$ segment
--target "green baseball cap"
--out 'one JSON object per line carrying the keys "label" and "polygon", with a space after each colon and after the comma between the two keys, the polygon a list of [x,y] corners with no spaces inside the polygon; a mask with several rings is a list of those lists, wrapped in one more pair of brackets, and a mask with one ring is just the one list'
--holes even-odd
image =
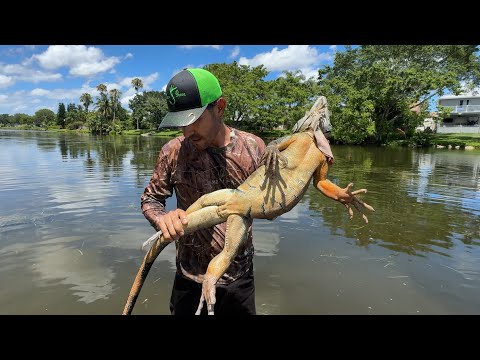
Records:
{"label": "green baseball cap", "polygon": [[167,85],[166,91],[168,107],[169,111],[162,121],[159,127],[181,127],[189,125],[195,122],[203,113],[209,104],[219,99],[222,95],[221,87],[217,78],[209,71],[199,68],[189,68],[181,71],[172,78]]}

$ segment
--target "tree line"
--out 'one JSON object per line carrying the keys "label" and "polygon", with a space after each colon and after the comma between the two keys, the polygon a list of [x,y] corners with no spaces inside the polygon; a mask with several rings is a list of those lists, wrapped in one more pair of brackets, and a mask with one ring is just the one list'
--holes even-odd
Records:
{"label": "tree line", "polygon": [[[366,45],[356,47],[347,46],[344,51],[335,53],[333,64],[318,69],[318,77],[306,79],[300,71],[284,71],[280,77],[273,80],[266,80],[269,73],[263,65],[252,67],[234,62],[209,64],[203,67],[217,76],[228,104],[225,115],[225,122],[235,127],[255,132],[276,129],[290,129],[296,121],[302,117],[320,94],[327,97],[331,114],[333,140],[337,143],[354,144],[376,143],[385,144],[400,138],[415,137],[415,129],[428,115],[429,100],[449,92],[455,94],[480,86],[480,66],[477,45]],[[129,112],[120,103],[121,92],[117,89],[108,90],[104,84],[99,84],[96,88],[100,94],[94,98],[88,93],[82,94],[79,99],[80,104],[59,104],[57,114],[48,109],[39,109],[33,117],[25,114],[0,114],[0,126],[24,125],[48,128],[86,129],[95,134],[120,133],[125,130],[156,130],[168,110],[165,91],[138,91],[143,88],[143,81],[136,77],[131,83],[137,94],[129,101]]]}

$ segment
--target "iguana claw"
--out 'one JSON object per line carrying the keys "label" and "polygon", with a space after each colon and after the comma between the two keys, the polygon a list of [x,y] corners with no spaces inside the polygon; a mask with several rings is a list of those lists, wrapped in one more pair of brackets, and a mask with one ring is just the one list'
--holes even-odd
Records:
{"label": "iguana claw", "polygon": [[275,172],[275,168],[278,167],[281,169],[286,167],[288,164],[288,159],[284,156],[283,156],[275,145],[270,145],[266,147],[260,163],[265,165],[265,175],[272,176]]}

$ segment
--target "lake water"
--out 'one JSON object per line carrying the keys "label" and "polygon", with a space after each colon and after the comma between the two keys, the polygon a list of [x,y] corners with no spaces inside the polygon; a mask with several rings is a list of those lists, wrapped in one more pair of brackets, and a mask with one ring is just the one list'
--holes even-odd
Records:
{"label": "lake water", "polygon": [[[356,189],[366,187],[369,193],[358,196],[375,208],[376,213],[367,213],[370,222],[366,225],[357,212],[351,221],[343,205],[326,198],[311,186],[301,202],[291,211],[273,221],[254,220],[256,299],[258,314],[480,314],[480,151],[332,146],[336,161],[329,174],[329,180],[343,187],[353,180]],[[0,131],[0,314],[121,314],[138,268],[144,256],[139,246],[155,232],[141,213],[140,197],[151,176],[159,150],[168,139],[153,137],[99,137],[83,135],[20,131]],[[169,299],[175,269],[174,264],[175,249],[172,243],[155,261],[133,310],[133,314],[169,314]],[[176,202],[174,197],[167,201],[167,207],[174,208]]]}

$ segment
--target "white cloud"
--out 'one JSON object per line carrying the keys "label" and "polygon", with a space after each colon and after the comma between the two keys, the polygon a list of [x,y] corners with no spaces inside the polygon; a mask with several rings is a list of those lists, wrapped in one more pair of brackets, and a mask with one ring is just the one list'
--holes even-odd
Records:
{"label": "white cloud", "polygon": [[[89,84],[93,81],[88,81],[80,87],[70,89],[62,88],[52,89],[36,88],[30,91],[17,91],[12,93],[0,95],[0,113],[7,113],[11,114],[28,111],[31,116],[37,109],[49,108],[56,112],[58,107],[58,102],[68,103],[72,102],[78,104],[80,96],[84,93],[88,93],[92,95],[94,102],[99,93],[96,88],[97,82],[94,87]],[[156,72],[145,76],[137,76],[124,78],[117,82],[103,82],[107,87],[108,91],[114,89],[118,89],[122,92],[120,100],[121,104],[128,109],[128,101],[136,94],[135,90],[131,85],[131,80],[136,77],[141,78],[144,83],[144,89],[151,89],[153,84],[160,75]],[[4,76],[0,75],[0,88],[2,81]],[[31,105],[33,104],[42,104],[34,108]]]}
{"label": "white cloud", "polygon": [[126,59],[133,58],[133,54],[131,53],[127,53],[124,58]]}
{"label": "white cloud", "polygon": [[239,64],[255,67],[263,64],[268,71],[276,71],[280,72],[285,71],[301,70],[303,74],[307,77],[311,76],[317,69],[320,63],[330,61],[333,59],[332,53],[319,53],[316,48],[306,45],[291,45],[286,48],[281,50],[276,47],[269,52],[261,53],[256,55],[252,58],[241,57],[239,60]]}
{"label": "white cloud", "polygon": [[180,48],[190,49],[200,47],[212,48],[218,50],[222,49],[222,46],[220,45],[181,45]]}
{"label": "white cloud", "polygon": [[32,58],[37,60],[41,67],[50,70],[65,67],[69,67],[69,73],[74,76],[91,76],[111,70],[114,66],[120,62],[119,57],[106,57],[101,49],[93,47],[87,47],[84,45],[52,45],[44,52],[40,54],[31,56]]}
{"label": "white cloud", "polygon": [[50,93],[50,91],[48,90],[37,88],[30,92],[30,95],[35,96],[48,96]]}
{"label": "white cloud", "polygon": [[134,78],[138,78],[142,80],[145,89],[149,89],[152,83],[156,81],[159,77],[159,73],[155,72],[147,76],[137,76],[127,77],[123,79],[119,82],[121,86],[129,88],[133,88],[131,84],[131,82]]}
{"label": "white cloud", "polygon": [[20,56],[26,53],[27,52],[32,51],[37,47],[34,45],[25,45],[25,46],[9,48],[3,51],[2,53],[8,56]]}
{"label": "white cloud", "polygon": [[[121,98],[120,101],[120,102],[124,108],[128,109],[129,107],[129,101],[135,97],[136,93],[134,93],[132,94],[126,95]],[[138,93],[141,94],[141,92]]]}
{"label": "white cloud", "polygon": [[[36,110],[46,108],[52,109],[52,111],[56,112],[59,102],[68,103],[72,102],[78,104],[80,96],[85,92],[90,93],[94,98],[98,93],[95,88],[92,88],[85,85],[80,88],[70,89],[57,89],[49,90],[40,88],[36,88],[30,91],[17,91],[0,97],[0,113],[7,113],[12,114],[20,112],[26,112],[30,115],[33,115]],[[31,104],[41,104],[33,108]]]}
{"label": "white cloud", "polygon": [[240,47],[238,46],[236,46],[232,51],[229,57],[231,58],[235,58],[239,55],[240,51]]}
{"label": "white cloud", "polygon": [[8,76],[7,76],[0,74],[0,88],[4,88],[13,85],[15,82],[12,77]]}
{"label": "white cloud", "polygon": [[312,77],[316,79],[318,76],[318,68],[302,68],[304,69],[300,69],[300,70],[307,80],[308,79]]}
{"label": "white cloud", "polygon": [[78,64],[70,68],[70,74],[74,76],[82,76],[86,77],[95,75],[99,73],[105,72],[111,69],[114,72],[112,68],[119,62],[118,58],[111,57],[98,62],[84,63]]}
{"label": "white cloud", "polygon": [[0,65],[0,74],[10,75],[14,81],[23,81],[36,83],[45,81],[50,82],[57,81],[62,79],[62,75],[58,73],[54,73],[44,72],[39,70],[35,70],[26,66],[18,64],[9,64],[5,65]]}
{"label": "white cloud", "polygon": [[[131,83],[134,78],[138,78],[142,80],[143,84],[143,88],[141,89],[147,90],[152,89],[152,84],[159,78],[159,73],[155,72],[147,76],[135,76],[123,78],[119,83],[119,85],[125,88],[125,91],[122,91],[122,95],[120,99],[120,103],[126,108],[130,107],[129,106],[129,100],[133,99],[137,92],[136,92]],[[143,91],[140,91],[138,93],[142,95]]]}
{"label": "white cloud", "polygon": [[24,113],[27,109],[27,106],[23,103],[17,103],[12,106],[13,112],[12,110],[12,114],[20,113]]}
{"label": "white cloud", "polygon": [[332,45],[328,48],[334,52],[338,51],[337,50],[337,45]]}

